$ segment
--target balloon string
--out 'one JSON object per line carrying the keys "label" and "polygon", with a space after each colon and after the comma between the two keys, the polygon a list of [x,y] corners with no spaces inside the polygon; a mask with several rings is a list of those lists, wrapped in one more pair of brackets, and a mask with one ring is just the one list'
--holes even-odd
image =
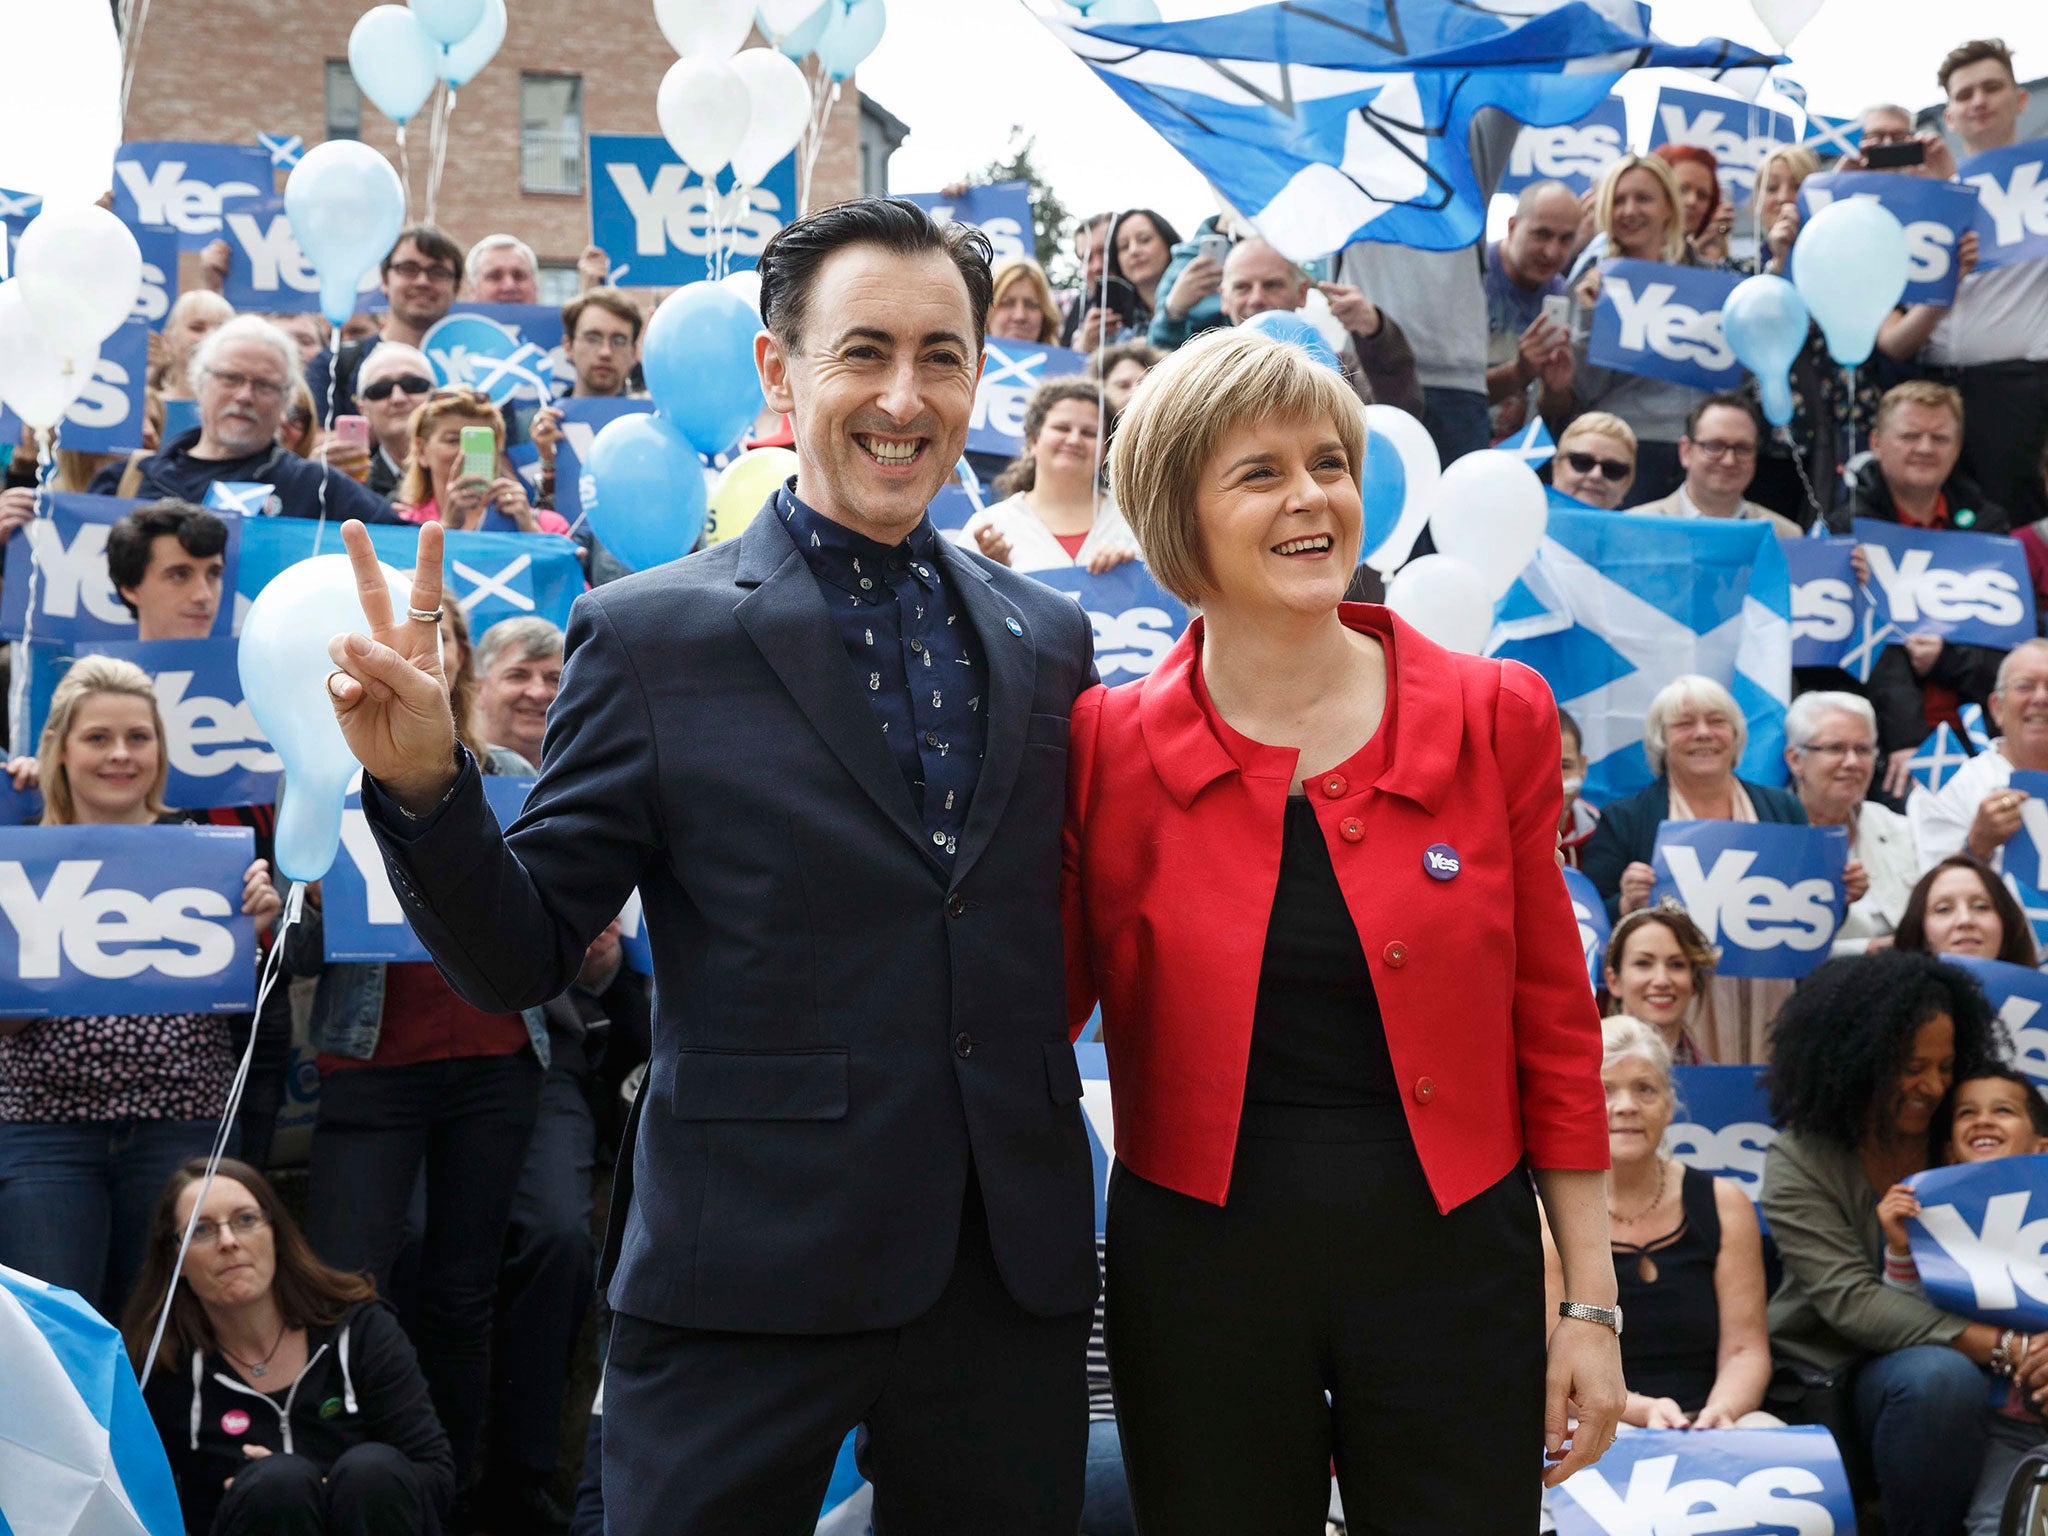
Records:
{"label": "balloon string", "polygon": [[[343,326],[333,326],[330,332],[330,363],[327,382],[327,394],[323,414],[323,432],[331,432],[334,426],[338,391],[339,356]],[[318,517],[313,554],[320,554],[327,519],[328,477],[333,471],[322,456],[318,493]]]}
{"label": "balloon string", "polygon": [[409,162],[409,150],[405,123],[401,120],[396,127],[396,143],[399,159],[400,176],[404,192],[404,200],[409,221],[411,209],[411,188]]}
{"label": "balloon string", "polygon": [[125,135],[126,112],[140,56],[142,39],[149,11],[149,0],[128,0],[123,6],[125,25],[122,41],[124,59],[120,98],[121,119]]}

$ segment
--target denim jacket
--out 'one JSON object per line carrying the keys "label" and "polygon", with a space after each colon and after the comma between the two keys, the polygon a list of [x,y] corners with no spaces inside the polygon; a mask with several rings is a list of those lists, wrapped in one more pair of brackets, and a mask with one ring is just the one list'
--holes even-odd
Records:
{"label": "denim jacket", "polygon": [[[381,1030],[386,968],[384,963],[324,963],[324,930],[320,912],[309,905],[285,936],[284,968],[293,974],[318,977],[309,1019],[309,1034],[314,1050],[323,1053],[367,1062],[374,1056]],[[521,756],[501,747],[487,747],[478,766],[486,774],[529,775],[534,770]],[[549,1066],[551,1057],[547,1025],[542,1008],[523,1009],[521,1017],[541,1066]]]}

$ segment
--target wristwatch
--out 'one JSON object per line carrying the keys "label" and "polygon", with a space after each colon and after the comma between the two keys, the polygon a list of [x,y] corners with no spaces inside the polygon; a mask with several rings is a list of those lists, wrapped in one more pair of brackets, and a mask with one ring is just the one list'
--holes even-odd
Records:
{"label": "wristwatch", "polygon": [[1623,1323],[1622,1312],[1619,1306],[1608,1308],[1567,1301],[1559,1303],[1559,1317],[1576,1319],[1608,1327],[1618,1339],[1621,1335]]}

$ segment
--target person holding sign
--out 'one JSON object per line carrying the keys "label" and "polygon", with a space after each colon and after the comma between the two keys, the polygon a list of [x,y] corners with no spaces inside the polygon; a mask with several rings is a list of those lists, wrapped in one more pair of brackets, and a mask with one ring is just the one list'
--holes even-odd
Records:
{"label": "person holding sign", "polygon": [[[1533,1527],[1541,1493],[1523,1458],[1540,1430],[1554,1486],[1606,1451],[1623,1401],[1605,1204],[1596,1025],[1570,899],[1555,862],[1560,750],[1556,709],[1539,677],[1520,666],[1445,652],[1382,607],[1342,604],[1361,544],[1364,424],[1345,381],[1298,348],[1233,328],[1199,336],[1154,370],[1120,423],[1112,472],[1158,581],[1202,614],[1145,680],[1082,696],[1071,729],[1064,881],[1069,1024],[1078,1029],[1099,1001],[1117,1114],[1107,1225],[1106,1339],[1138,1527],[1189,1535],[1320,1531],[1332,1459],[1353,1524],[1477,1536]],[[1562,1254],[1565,1305],[1544,1359],[1541,1251],[1529,1167]]]}
{"label": "person holding sign", "polygon": [[[118,1316],[143,1262],[149,1211],[171,1170],[211,1147],[237,1065],[231,1042],[241,1021],[225,1013],[142,1014],[0,1019],[0,1263],[80,1293],[110,1319]],[[37,757],[45,826],[146,826],[186,819],[162,805],[168,765],[162,721],[148,676],[132,663],[101,656],[74,661],[52,698]],[[239,908],[266,931],[283,906],[259,859],[245,870]],[[149,984],[137,978],[136,1003],[147,1007]]]}
{"label": "person holding sign", "polygon": [[1604,958],[1604,982],[1611,1015],[1630,1016],[1654,1027],[1674,1063],[1697,1066],[1706,1060],[1695,1037],[1716,1038],[1712,989],[1717,953],[1689,916],[1675,902],[1639,908],[1614,924]]}
{"label": "person holding sign", "polygon": [[1769,1085],[1772,1118],[1783,1128],[1766,1152],[1760,1204],[1784,1263],[1784,1276],[1767,1309],[1773,1348],[1815,1386],[1853,1372],[1854,1427],[1874,1471],[1887,1531],[1894,1536],[1953,1536],[1970,1505],[1987,1445],[1989,1412],[1984,1372],[1999,1341],[1999,1329],[1945,1312],[1883,1283],[1881,1197],[1895,1185],[1932,1164],[1930,1137],[1955,1081],[1973,1079],[1995,1064],[1999,1035],[1982,992],[1970,976],[1927,955],[1898,950],[1828,962],[1803,981],[1777,1020]]}
{"label": "person holding sign", "polygon": [[1898,925],[1895,942],[1899,948],[1941,956],[1956,955],[1998,960],[2031,968],[2037,964],[2037,945],[2025,912],[2004,882],[1976,857],[1964,852],[1944,859],[1927,872],[1912,889]]}
{"label": "person holding sign", "polygon": [[[500,412],[486,395],[465,385],[439,387],[413,414],[410,425],[411,444],[402,477],[391,502],[399,518],[410,523],[439,522],[452,529],[566,534],[570,525],[557,512],[533,509],[517,474],[495,474],[504,446],[505,423]],[[490,432],[490,476],[480,472],[465,439],[471,428]]]}
{"label": "person holding sign", "polygon": [[1134,535],[1098,479],[1102,461],[1102,408],[1097,384],[1080,377],[1048,379],[1035,390],[1027,406],[1023,426],[1024,450],[996,481],[994,489],[1005,498],[975,514],[962,530],[959,542],[1020,573],[1079,566],[1097,575],[1140,556]]}
{"label": "person holding sign", "polygon": [[2011,785],[2013,772],[2048,772],[2048,640],[2025,640],[1999,660],[1985,711],[1999,731],[1989,750],[1974,755],[1936,792],[1915,794],[1907,805],[1921,868],[1925,871],[1953,854],[1966,851],[1995,870],[2002,870],[2005,845],[2020,831],[2028,793]]}

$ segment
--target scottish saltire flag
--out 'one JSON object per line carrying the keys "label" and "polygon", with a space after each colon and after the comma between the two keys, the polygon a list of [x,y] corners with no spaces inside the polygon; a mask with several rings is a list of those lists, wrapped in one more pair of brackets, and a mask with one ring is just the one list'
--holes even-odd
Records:
{"label": "scottish saltire flag", "polygon": [[0,1362],[4,1362],[5,1389],[0,1389],[0,1530],[36,1536],[182,1536],[184,1526],[169,1467],[117,1331],[78,1295],[0,1265]]}
{"label": "scottish saltire flag", "polygon": [[259,131],[257,135],[258,146],[269,154],[274,169],[289,171],[298,164],[304,153],[305,145],[301,135],[285,133],[275,133]]}
{"label": "scottish saltire flag", "polygon": [[1737,772],[1754,782],[1784,783],[1783,716],[1789,697],[1791,654],[1790,587],[1784,555],[1769,523],[1622,516],[1598,510],[1572,510],[1565,499],[1553,497],[1546,536],[1536,558],[1502,603],[1487,653],[1529,664],[1547,680],[1560,706],[1580,722],[1588,764],[1585,795],[1600,804],[1650,783],[1641,722],[1655,693],[1680,673],[1703,673],[1729,688],[1745,717],[1749,740]]}
{"label": "scottish saltire flag", "polygon": [[1555,441],[1541,417],[1537,416],[1524,427],[1493,445],[1494,449],[1511,454],[1523,462],[1532,470],[1537,470],[1555,456],[1556,448]]}
{"label": "scottish saltire flag", "polygon": [[1944,721],[1922,742],[1909,763],[1909,771],[1914,781],[1932,790],[1939,790],[1971,756],[1989,749],[1992,740],[1985,729],[1982,708],[1968,703],[1958,713],[1964,731],[1960,737],[1948,721]]}
{"label": "scottish saltire flag", "polygon": [[1704,71],[1717,78],[1746,73],[1759,85],[1774,57],[1719,39],[1682,47],[1652,36],[1647,5],[1584,0],[1280,0],[1187,21],[1091,27],[1043,17],[1064,43],[1291,259],[1311,259],[1363,238],[1439,250],[1463,249],[1483,233],[1486,199],[1470,162],[1466,140],[1473,115],[1492,106],[1528,125],[1551,126],[1574,123],[1598,106],[1624,71],[1641,66],[1667,66]]}

